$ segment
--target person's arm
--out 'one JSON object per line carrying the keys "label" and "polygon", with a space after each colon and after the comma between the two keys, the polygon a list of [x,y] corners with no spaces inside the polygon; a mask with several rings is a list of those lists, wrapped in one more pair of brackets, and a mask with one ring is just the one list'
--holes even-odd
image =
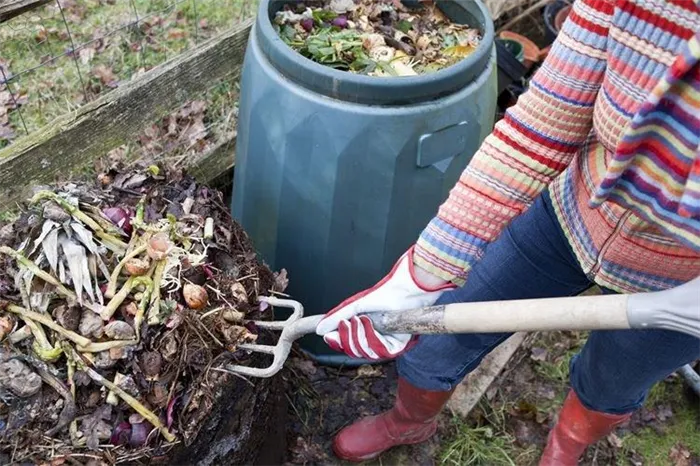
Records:
{"label": "person's arm", "polygon": [[614,7],[612,0],[577,0],[541,68],[534,74],[528,89],[506,113],[480,147],[434,218],[419,236],[414,253],[414,262],[421,270],[461,286],[470,269],[480,258],[486,245],[495,239],[511,220],[526,210],[537,195],[547,187],[570,163],[589,135],[592,125],[593,109],[606,67],[606,50],[608,31]]}
{"label": "person's arm", "polygon": [[436,216],[421,234],[416,244],[400,258],[390,273],[374,286],[348,298],[326,314],[315,330],[333,348],[351,356],[372,359],[393,358],[406,351],[412,340],[411,335],[383,335],[375,331],[370,319],[359,314],[381,311],[399,311],[433,304],[443,292],[463,283],[469,269],[481,257],[484,247],[497,236],[510,221],[525,210],[536,196],[568,165],[589,134],[592,127],[593,106],[606,68],[606,48],[608,28],[613,10],[612,0],[577,0],[543,65],[531,80],[530,87],[485,140]]}

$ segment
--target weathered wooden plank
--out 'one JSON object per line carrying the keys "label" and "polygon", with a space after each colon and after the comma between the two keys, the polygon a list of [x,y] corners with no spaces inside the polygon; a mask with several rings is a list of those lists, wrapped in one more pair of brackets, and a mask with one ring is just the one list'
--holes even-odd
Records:
{"label": "weathered wooden plank", "polygon": [[451,398],[448,403],[448,407],[453,413],[462,417],[465,419],[504,368],[515,352],[521,345],[526,335],[526,332],[517,332],[512,335],[506,340],[484,357],[480,365],[465,378],[456,388]]}
{"label": "weathered wooden plank", "polygon": [[0,151],[0,198],[5,206],[26,196],[26,189],[33,185],[52,182],[60,175],[63,179],[72,171],[85,166],[98,157],[133,138],[145,125],[168,113],[207,89],[220,79],[239,75],[242,64],[248,36],[253,20],[251,19],[181,55],[70,114],[64,115],[42,129],[19,140],[10,146]]}
{"label": "weathered wooden plank", "polygon": [[236,139],[235,135],[220,142],[211,149],[204,155],[187,168],[190,173],[201,183],[214,187],[226,186],[232,182],[234,163],[235,165],[235,151]]}
{"label": "weathered wooden plank", "polygon": [[0,0],[0,23],[4,22],[12,18],[39,7],[54,0]]}

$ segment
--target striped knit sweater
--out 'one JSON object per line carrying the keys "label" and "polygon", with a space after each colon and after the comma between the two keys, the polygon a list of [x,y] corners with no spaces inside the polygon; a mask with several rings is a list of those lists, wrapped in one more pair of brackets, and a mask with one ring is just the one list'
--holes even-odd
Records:
{"label": "striped knit sweater", "polygon": [[464,283],[472,266],[482,257],[488,244],[495,239],[513,218],[525,211],[542,191],[549,188],[558,220],[582,268],[595,283],[622,293],[668,289],[700,275],[700,62],[700,0],[576,0],[569,16],[542,67],[535,73],[528,89],[488,136],[431,222],[420,235],[415,248],[414,263],[429,271],[456,284]]}

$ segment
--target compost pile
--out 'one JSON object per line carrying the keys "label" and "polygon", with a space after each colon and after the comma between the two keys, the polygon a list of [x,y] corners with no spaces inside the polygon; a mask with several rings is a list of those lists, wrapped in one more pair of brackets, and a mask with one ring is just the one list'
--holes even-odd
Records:
{"label": "compost pile", "polygon": [[239,345],[256,341],[260,335],[250,320],[271,318],[271,312],[257,296],[284,291],[287,273],[274,274],[257,261],[240,227],[232,219],[220,193],[199,185],[187,173],[151,166],[129,171],[114,169],[100,175],[96,184],[64,184],[58,187],[37,189],[17,220],[0,228],[0,451],[14,461],[59,464],[68,456],[86,462],[90,458],[111,463],[165,455],[175,444],[191,444],[216,401],[219,389],[236,377],[225,370],[227,363],[248,364],[251,354]]}
{"label": "compost pile", "polygon": [[274,25],[282,39],[298,53],[323,65],[355,73],[376,76],[412,76],[434,72],[453,65],[471,54],[477,47],[481,39],[480,30],[451,22],[432,1],[423,1],[418,7],[409,9],[399,0],[324,0],[289,3],[275,15]]}

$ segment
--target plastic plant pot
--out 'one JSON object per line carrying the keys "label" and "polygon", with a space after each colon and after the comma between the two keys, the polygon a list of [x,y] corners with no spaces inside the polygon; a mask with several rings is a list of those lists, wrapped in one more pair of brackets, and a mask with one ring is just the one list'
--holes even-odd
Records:
{"label": "plastic plant pot", "polygon": [[520,63],[524,63],[524,48],[522,44],[516,40],[510,39],[497,39],[497,42],[500,42],[508,52],[512,54]]}
{"label": "plastic plant pot", "polygon": [[557,33],[560,31],[569,14],[571,10],[571,6],[567,6],[558,11],[555,17],[554,23]]}
{"label": "plastic plant pot", "polygon": [[532,41],[526,37],[511,31],[504,31],[499,34],[499,39],[512,40],[516,41],[522,46],[524,59],[522,61],[525,66],[528,70],[536,63],[539,61],[540,53],[539,47]]}
{"label": "plastic plant pot", "polygon": [[[567,9],[569,12],[571,7],[569,2],[562,0],[555,0],[555,1],[546,5],[543,11],[543,18],[545,26],[545,46],[553,43],[557,36],[560,29],[557,25],[557,16],[562,10]],[[563,20],[559,25],[563,24]]]}

